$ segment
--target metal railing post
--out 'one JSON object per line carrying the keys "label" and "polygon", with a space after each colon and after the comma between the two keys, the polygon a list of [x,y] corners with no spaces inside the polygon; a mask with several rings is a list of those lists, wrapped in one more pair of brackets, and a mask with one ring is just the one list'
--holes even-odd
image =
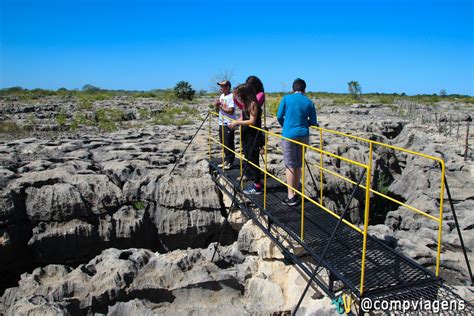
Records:
{"label": "metal railing post", "polygon": [[442,229],[443,215],[444,193],[445,166],[444,161],[440,162],[441,166],[441,175],[440,202],[438,228],[438,240],[436,266],[436,276],[439,276],[440,262],[441,247]]}
{"label": "metal railing post", "polygon": [[264,176],[264,209],[266,209],[267,193],[267,156],[268,148],[267,150],[268,140],[268,135],[269,134],[265,133],[265,137],[264,154],[264,171],[265,169]]}
{"label": "metal railing post", "polygon": [[239,181],[240,183],[241,190],[243,190],[243,179],[242,181],[243,173],[243,150],[242,133],[242,127],[240,124],[239,129],[240,149],[240,174],[241,180]]}
{"label": "metal railing post", "polygon": [[301,145],[302,149],[302,159],[301,176],[302,186],[301,193],[302,191],[301,202],[301,232],[300,236],[302,241],[304,241],[304,213],[305,209],[304,208],[305,200],[304,195],[305,197],[305,147]]}
{"label": "metal railing post", "polygon": [[212,157],[211,152],[211,125],[212,115],[209,115],[209,121],[208,138],[208,142],[209,158],[209,162],[210,162]]}
{"label": "metal railing post", "polygon": [[365,269],[365,264],[367,245],[368,224],[369,220],[370,200],[371,173],[372,169],[372,163],[373,145],[370,141],[369,150],[369,157],[367,165],[366,182],[365,203],[364,220],[363,243],[362,255],[361,270],[360,291],[360,295],[362,295],[364,291]]}
{"label": "metal railing post", "polygon": [[323,165],[323,140],[322,129],[319,129],[320,135],[320,204],[323,205],[323,169],[322,171]]}
{"label": "metal railing post", "polygon": [[225,142],[225,133],[224,124],[225,126],[223,117],[222,120],[222,140],[221,144],[222,152],[222,169],[224,173],[225,155],[225,150],[224,146]]}

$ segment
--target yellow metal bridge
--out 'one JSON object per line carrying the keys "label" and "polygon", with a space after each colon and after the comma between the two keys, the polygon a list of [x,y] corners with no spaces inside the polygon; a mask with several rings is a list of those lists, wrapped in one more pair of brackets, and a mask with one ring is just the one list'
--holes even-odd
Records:
{"label": "yellow metal bridge", "polygon": [[[224,133],[224,129],[216,124],[218,113],[210,112],[208,116],[208,150],[210,171],[216,183],[224,193],[233,198],[233,203],[237,206],[261,228],[277,245],[289,260],[296,264],[322,289],[334,300],[342,292],[351,296],[356,304],[364,297],[376,298],[413,300],[420,299],[462,299],[445,286],[439,278],[445,185],[445,162],[440,158],[341,132],[314,126],[311,127],[311,140],[314,145],[303,144],[266,129],[249,126],[263,134],[264,140],[261,165],[257,165],[245,159],[242,146],[242,133],[237,132],[237,147],[234,151],[220,142],[218,133]],[[371,236],[369,225],[371,198],[375,195],[420,215],[427,220],[435,222],[437,226],[436,264],[432,271],[396,251],[378,239]],[[431,161],[438,170],[439,206],[437,210],[426,210],[420,209],[374,189],[372,183],[374,170],[373,163],[376,146]],[[303,161],[301,188],[290,187],[301,197],[299,206],[285,206],[280,201],[286,196],[288,185],[276,168],[269,163],[270,156],[278,151],[278,142],[283,139],[301,146]],[[324,177],[337,177],[353,186],[359,194],[359,201],[363,203],[363,217],[360,224],[354,223],[346,216],[341,219],[341,210],[331,209],[324,204]],[[346,139],[366,146],[366,157],[360,162],[329,151],[324,148],[324,138],[330,135]],[[282,230],[328,273],[328,283],[316,275],[321,271],[315,271],[282,243],[278,235]],[[262,171],[263,178],[263,195],[245,195],[242,190],[247,183],[240,180],[245,170],[246,163]],[[343,163],[359,170],[360,179],[350,179],[324,163],[328,157],[339,164]],[[224,161],[224,148],[235,153],[238,163],[232,168],[227,170],[220,166]],[[474,312],[474,307],[466,302],[467,313]],[[314,181],[312,169],[318,173],[318,181]],[[308,172],[314,182],[310,184]]]}

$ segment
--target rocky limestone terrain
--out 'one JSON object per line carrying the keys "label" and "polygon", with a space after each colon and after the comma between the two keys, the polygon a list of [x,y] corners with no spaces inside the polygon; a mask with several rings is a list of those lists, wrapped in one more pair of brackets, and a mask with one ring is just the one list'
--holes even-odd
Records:
{"label": "rocky limestone terrain", "polygon": [[[231,228],[225,228],[218,262],[211,262],[213,242],[218,240],[224,221],[223,216],[227,203],[219,195],[208,173],[207,160],[207,132],[200,133],[174,173],[169,172],[201,122],[197,115],[193,125],[177,126],[154,125],[140,117],[141,109],[159,112],[166,104],[159,101],[146,99],[130,102],[121,98],[93,103],[94,107],[113,106],[122,109],[128,125],[111,134],[86,125],[73,132],[61,131],[53,117],[63,108],[71,115],[77,108],[76,102],[45,98],[34,102],[3,101],[1,118],[25,124],[32,112],[36,117],[35,128],[30,134],[12,138],[5,134],[0,147],[0,288],[7,289],[0,299],[0,312],[10,315],[107,313],[116,315],[129,314],[216,314],[223,310],[234,315],[291,311],[305,285],[304,275],[292,266],[287,266],[277,249],[257,228],[240,215],[233,219]],[[448,181],[470,260],[474,262],[474,175],[473,152],[469,150],[467,162],[463,158],[464,148],[461,143],[438,133],[438,127],[414,122],[404,117],[392,116],[388,107],[380,105],[359,105],[351,107],[323,107],[318,113],[321,126],[354,134],[442,158],[446,163]],[[373,188],[437,217],[439,208],[439,167],[431,161],[381,147],[375,146]],[[434,270],[436,254],[437,224],[399,205],[388,203],[374,195],[371,204],[370,232],[401,252]],[[466,287],[468,276],[449,204],[444,203],[441,263],[441,276],[453,285],[460,285],[465,297],[472,297],[472,287]],[[336,136],[324,135],[324,150],[365,163],[369,150],[365,144]],[[324,203],[328,208],[341,212],[354,186],[340,179],[324,175]],[[314,289],[303,302],[302,313],[323,315],[334,313],[330,301]],[[356,181],[362,170],[329,157],[324,157],[324,166]],[[283,179],[284,170],[278,142],[274,139],[270,144],[268,169]],[[350,217],[355,224],[362,225],[364,198],[362,191],[351,204]],[[204,114],[209,100],[200,100],[192,105]],[[309,192],[320,192],[308,176],[305,185]],[[465,122],[469,119],[469,110],[452,112]],[[308,162],[319,165],[319,154],[308,152]],[[279,132],[278,123],[269,118],[269,129]],[[319,147],[318,134],[314,130],[311,142]],[[315,183],[319,184],[319,171],[312,167]]]}

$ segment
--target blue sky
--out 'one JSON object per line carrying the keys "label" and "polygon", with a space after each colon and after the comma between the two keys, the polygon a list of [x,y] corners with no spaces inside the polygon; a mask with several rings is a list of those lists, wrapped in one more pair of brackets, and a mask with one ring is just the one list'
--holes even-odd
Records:
{"label": "blue sky", "polygon": [[347,81],[356,80],[360,82],[363,92],[436,93],[445,88],[448,93],[474,94],[474,0],[398,0],[268,1],[220,1],[70,0],[0,0],[0,87],[21,86],[28,88],[80,88],[85,84],[92,84],[103,88],[144,90],[173,87],[178,80],[187,80],[197,89],[209,89],[212,76],[227,70],[233,73],[233,84],[243,82],[249,74],[261,77],[267,91],[288,90],[295,77],[307,80],[309,91],[347,92]]}

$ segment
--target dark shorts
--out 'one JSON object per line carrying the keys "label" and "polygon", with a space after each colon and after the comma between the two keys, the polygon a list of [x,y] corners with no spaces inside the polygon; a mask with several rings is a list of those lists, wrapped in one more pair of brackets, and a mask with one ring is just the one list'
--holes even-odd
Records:
{"label": "dark shorts", "polygon": [[[302,168],[302,146],[286,140],[282,140],[281,144],[283,149],[283,154],[285,166],[287,168]],[[305,137],[297,138],[293,139],[294,140],[305,144],[309,144],[309,136]]]}

